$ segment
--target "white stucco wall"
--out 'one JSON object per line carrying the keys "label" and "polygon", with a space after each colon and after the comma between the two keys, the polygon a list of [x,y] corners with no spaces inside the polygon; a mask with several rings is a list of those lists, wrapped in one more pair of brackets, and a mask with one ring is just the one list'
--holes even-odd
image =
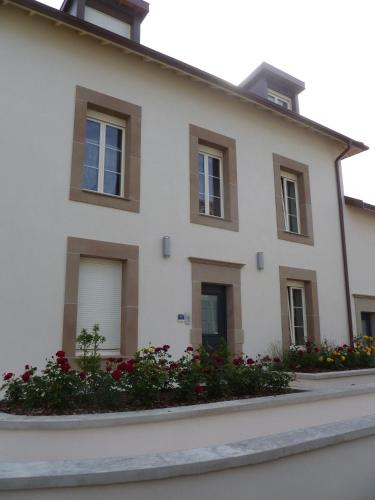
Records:
{"label": "white stucco wall", "polygon": [[[139,343],[170,343],[177,354],[190,342],[190,326],[177,323],[177,313],[191,312],[191,272],[189,256],[245,263],[242,273],[242,305],[245,340],[244,351],[252,355],[262,352],[273,342],[281,340],[279,265],[317,270],[321,336],[343,341],[348,339],[336,188],[333,161],[340,147],[329,139],[294,125],[245,103],[233,99],[118,50],[37,17],[32,17],[9,5],[1,8],[0,23],[0,96],[1,178],[0,217],[1,239],[0,254],[1,276],[0,284],[1,330],[0,371],[20,369],[25,362],[40,363],[48,355],[61,348],[67,236],[140,245]],[[140,105],[142,110],[141,211],[137,214],[70,201],[69,194],[75,91],[76,84]],[[189,223],[189,140],[188,127],[190,123],[236,138],[240,229],[238,233]],[[272,152],[309,165],[315,246],[311,246],[277,240]],[[166,260],[161,258],[161,238],[164,234],[172,237],[172,257]],[[256,271],[255,253],[264,251],[265,270]]]}

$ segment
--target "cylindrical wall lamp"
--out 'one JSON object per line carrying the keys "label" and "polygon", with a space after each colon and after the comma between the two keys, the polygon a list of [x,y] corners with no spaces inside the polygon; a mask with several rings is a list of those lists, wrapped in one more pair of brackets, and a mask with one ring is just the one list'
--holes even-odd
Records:
{"label": "cylindrical wall lamp", "polygon": [[264,268],[264,253],[262,252],[257,252],[256,255],[256,259],[257,269],[259,270],[263,270]]}
{"label": "cylindrical wall lamp", "polygon": [[171,256],[171,238],[168,236],[163,236],[162,239],[162,254],[164,258],[167,258]]}

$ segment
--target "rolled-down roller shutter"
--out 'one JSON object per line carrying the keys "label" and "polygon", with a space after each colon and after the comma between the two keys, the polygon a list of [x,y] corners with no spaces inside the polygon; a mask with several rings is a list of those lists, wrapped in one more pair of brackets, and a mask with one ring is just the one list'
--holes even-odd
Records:
{"label": "rolled-down roller shutter", "polygon": [[81,257],[80,262],[78,296],[77,331],[77,335],[81,332],[82,328],[91,329],[94,324],[98,323],[100,327],[100,333],[105,336],[106,340],[101,348],[108,350],[120,350],[121,314],[122,265],[120,261]]}

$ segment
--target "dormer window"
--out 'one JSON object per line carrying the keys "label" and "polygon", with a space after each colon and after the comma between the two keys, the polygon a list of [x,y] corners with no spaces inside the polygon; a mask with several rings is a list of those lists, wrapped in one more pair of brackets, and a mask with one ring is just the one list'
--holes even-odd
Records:
{"label": "dormer window", "polygon": [[267,95],[267,99],[272,102],[282,107],[287,109],[292,110],[292,102],[291,98],[282,94],[271,89],[268,89]]}

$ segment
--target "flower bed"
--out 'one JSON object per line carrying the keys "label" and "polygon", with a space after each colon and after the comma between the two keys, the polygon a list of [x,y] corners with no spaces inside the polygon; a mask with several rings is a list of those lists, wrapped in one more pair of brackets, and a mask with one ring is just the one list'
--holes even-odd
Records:
{"label": "flower bed", "polygon": [[298,346],[292,346],[288,352],[284,354],[280,363],[273,367],[298,372],[304,372],[311,373],[366,369],[375,367],[375,351],[374,338],[367,336],[356,338],[352,346],[346,344],[338,345],[331,345],[325,342],[319,346],[307,341],[304,347]]}
{"label": "flower bed", "polygon": [[281,361],[276,358],[272,361],[268,358],[254,360],[246,356],[232,357],[224,344],[216,353],[203,348],[195,351],[190,345],[179,359],[173,360],[169,353],[170,345],[164,345],[159,347],[149,346],[137,352],[135,356],[127,359],[113,358],[106,361],[106,366],[102,369],[98,346],[103,340],[96,327],[92,335],[85,330],[78,340],[83,353],[79,361],[80,370],[73,369],[63,351],[59,351],[47,361],[46,367],[39,373],[36,367],[26,365],[23,373],[19,377],[10,372],[3,374],[4,381],[5,399],[0,404],[0,410],[16,413],[37,414],[58,414],[115,411],[161,407],[285,393],[288,389],[292,377],[283,370],[275,370],[275,365]]}

